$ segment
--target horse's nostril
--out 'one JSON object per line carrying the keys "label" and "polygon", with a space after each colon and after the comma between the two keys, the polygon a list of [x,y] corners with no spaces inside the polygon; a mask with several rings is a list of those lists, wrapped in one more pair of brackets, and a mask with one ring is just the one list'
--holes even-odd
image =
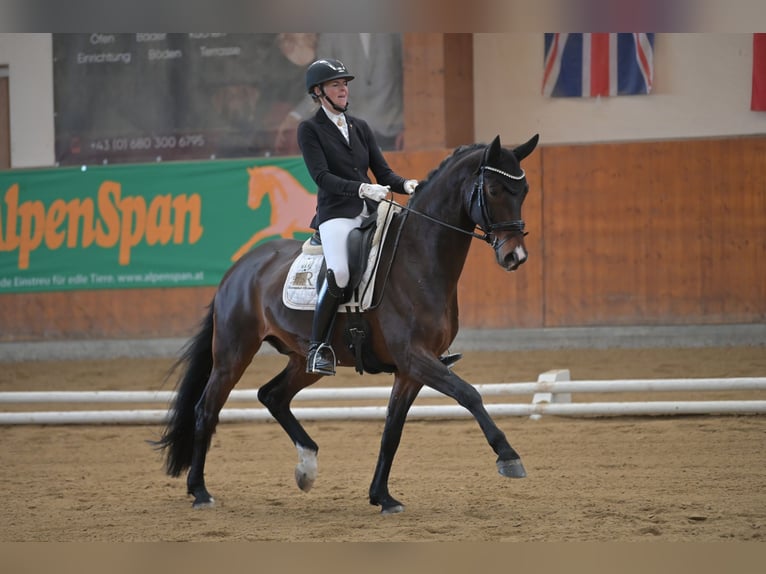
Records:
{"label": "horse's nostril", "polygon": [[506,254],[503,260],[504,266],[508,269],[515,269],[524,263],[527,259],[527,255],[526,251],[522,248],[518,247]]}

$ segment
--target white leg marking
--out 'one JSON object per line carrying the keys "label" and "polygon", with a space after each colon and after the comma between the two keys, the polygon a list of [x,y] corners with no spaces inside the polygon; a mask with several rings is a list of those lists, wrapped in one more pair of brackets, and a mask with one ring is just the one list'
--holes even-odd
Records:
{"label": "white leg marking", "polygon": [[211,497],[209,502],[193,504],[193,509],[213,508],[216,506],[215,499]]}
{"label": "white leg marking", "polygon": [[316,479],[317,473],[317,452],[313,450],[306,448],[296,444],[296,448],[298,453],[299,462],[296,466],[295,471],[295,476],[296,482],[300,489],[307,493],[311,489]]}

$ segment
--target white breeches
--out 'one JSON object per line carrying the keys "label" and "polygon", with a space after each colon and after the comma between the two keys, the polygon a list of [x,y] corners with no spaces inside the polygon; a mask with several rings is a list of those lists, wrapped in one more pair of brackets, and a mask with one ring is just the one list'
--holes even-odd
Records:
{"label": "white breeches", "polygon": [[347,253],[347,238],[351,230],[359,227],[364,219],[363,213],[353,218],[336,218],[325,221],[319,227],[323,251],[328,270],[333,270],[338,287],[343,288],[347,286],[350,276]]}

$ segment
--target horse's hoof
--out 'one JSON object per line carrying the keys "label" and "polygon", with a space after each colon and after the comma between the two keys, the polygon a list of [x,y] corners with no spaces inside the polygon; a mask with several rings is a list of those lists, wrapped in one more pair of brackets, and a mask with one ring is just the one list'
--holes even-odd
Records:
{"label": "horse's hoof", "polygon": [[312,488],[317,476],[317,452],[313,450],[296,445],[299,457],[299,462],[296,466],[295,471],[295,479],[298,486],[302,491],[307,492]]}
{"label": "horse's hoof", "polygon": [[313,486],[315,480],[315,476],[310,476],[305,472],[300,469],[300,466],[296,466],[295,473],[295,479],[298,486],[301,490],[305,492],[309,492]]}
{"label": "horse's hoof", "polygon": [[404,505],[389,495],[381,498],[370,496],[370,504],[381,506],[381,514],[385,515],[392,514],[397,514],[403,512],[405,508]]}
{"label": "horse's hoof", "polygon": [[195,499],[192,505],[192,509],[198,509],[211,508],[215,507],[215,499],[209,496],[201,499]]}
{"label": "horse's hoof", "polygon": [[497,460],[497,466],[499,474],[505,477],[512,478],[523,478],[527,476],[523,465],[520,459],[514,459],[510,460]]}

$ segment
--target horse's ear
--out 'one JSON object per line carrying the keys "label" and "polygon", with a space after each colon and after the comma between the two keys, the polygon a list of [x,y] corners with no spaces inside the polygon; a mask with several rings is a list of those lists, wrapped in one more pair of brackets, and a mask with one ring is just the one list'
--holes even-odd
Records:
{"label": "horse's ear", "polygon": [[498,164],[501,156],[501,146],[500,137],[501,136],[497,135],[490,144],[485,151],[483,162],[484,165],[492,163],[496,165]]}
{"label": "horse's ear", "polygon": [[530,155],[537,145],[539,138],[539,134],[536,134],[525,143],[513,149],[513,152],[519,162],[525,158]]}

